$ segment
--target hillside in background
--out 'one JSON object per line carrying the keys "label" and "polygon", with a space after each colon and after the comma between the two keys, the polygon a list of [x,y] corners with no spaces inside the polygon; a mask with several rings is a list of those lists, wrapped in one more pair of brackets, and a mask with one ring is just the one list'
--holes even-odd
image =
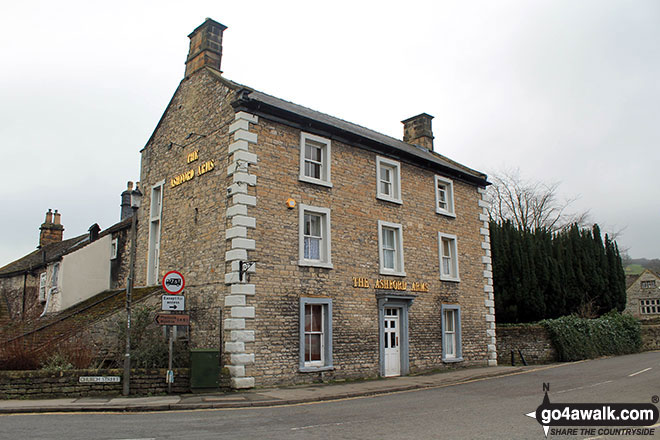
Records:
{"label": "hillside in background", "polygon": [[655,271],[656,273],[660,273],[660,259],[632,258],[625,258],[624,256],[623,262],[625,270],[626,275],[637,275],[642,273],[644,269],[649,269]]}

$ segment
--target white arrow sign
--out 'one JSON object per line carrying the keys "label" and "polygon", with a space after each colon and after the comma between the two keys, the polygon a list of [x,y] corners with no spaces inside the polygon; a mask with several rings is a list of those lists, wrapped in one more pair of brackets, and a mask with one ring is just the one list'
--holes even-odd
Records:
{"label": "white arrow sign", "polygon": [[185,297],[182,295],[162,295],[162,311],[181,311],[185,310]]}

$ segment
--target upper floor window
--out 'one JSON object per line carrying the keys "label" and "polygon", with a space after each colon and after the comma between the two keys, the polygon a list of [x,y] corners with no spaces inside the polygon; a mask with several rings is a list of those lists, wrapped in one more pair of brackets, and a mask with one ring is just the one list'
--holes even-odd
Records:
{"label": "upper floor window", "polygon": [[111,242],[110,259],[116,259],[118,255],[118,240],[117,238],[113,238]]}
{"label": "upper floor window", "polygon": [[378,221],[379,247],[380,273],[386,275],[405,276],[404,265],[402,234],[402,228],[400,224],[391,223],[382,221]]}
{"label": "upper floor window", "polygon": [[440,276],[441,280],[450,281],[459,281],[457,250],[457,239],[455,235],[440,233],[438,235],[439,242]]}
{"label": "upper floor window", "polygon": [[331,148],[331,143],[329,139],[302,132],[301,134],[300,153],[300,173],[299,180],[325,186],[332,187],[330,170]]}
{"label": "upper floor window", "polygon": [[647,281],[641,281],[641,288],[655,288],[655,280],[649,280]]}
{"label": "upper floor window", "polygon": [[455,217],[454,206],[453,183],[451,180],[436,175],[435,178],[436,208],[436,213]]}
{"label": "upper floor window", "polygon": [[400,173],[400,166],[399,162],[378,156],[377,159],[377,198],[383,200],[401,204],[402,202],[401,196]]}
{"label": "upper floor window", "polygon": [[328,208],[323,208],[299,204],[299,265],[332,268],[331,255],[330,211]]}

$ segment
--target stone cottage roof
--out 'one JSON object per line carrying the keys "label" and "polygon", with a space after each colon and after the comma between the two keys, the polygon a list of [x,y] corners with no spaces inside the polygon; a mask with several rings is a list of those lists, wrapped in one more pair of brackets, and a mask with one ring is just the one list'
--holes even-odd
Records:
{"label": "stone cottage roof", "polygon": [[[8,278],[29,271],[37,270],[52,262],[56,261],[68,254],[88,245],[90,242],[88,233],[82,235],[47,245],[30,253],[23,257],[1,268],[0,269],[0,278]],[[100,237],[130,227],[131,223],[130,217],[101,232]]]}

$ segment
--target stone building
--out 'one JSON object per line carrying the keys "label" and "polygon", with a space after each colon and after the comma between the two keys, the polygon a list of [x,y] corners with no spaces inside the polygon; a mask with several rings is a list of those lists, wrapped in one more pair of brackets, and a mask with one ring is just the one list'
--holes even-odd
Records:
{"label": "stone building", "polygon": [[451,366],[496,365],[495,324],[486,195],[487,176],[434,152],[430,115],[423,114],[404,120],[403,141],[263,93],[226,79],[221,71],[222,37],[226,27],[209,18],[189,35],[190,47],[184,77],[142,152],[141,187],[145,197],[139,215],[137,284],[156,285],[169,270],[179,270],[185,277],[186,307],[191,316],[190,340],[193,347],[219,349],[235,388],[336,379],[399,375]]}
{"label": "stone building", "polygon": [[[57,211],[48,210],[44,222],[40,227],[39,242],[36,250],[21,258],[0,268],[0,298],[6,311],[7,323],[21,321],[35,321],[49,313],[59,312],[82,302],[103,291],[124,287],[128,265],[127,251],[128,235],[132,224],[129,217],[102,231],[97,223],[90,227],[87,233],[68,239],[63,239],[64,228],[61,222],[61,214]],[[0,330],[4,326],[0,322]]]}
{"label": "stone building", "polygon": [[647,269],[635,279],[629,283],[626,291],[627,299],[625,312],[639,318],[654,318],[660,316],[660,276],[652,270]]}

